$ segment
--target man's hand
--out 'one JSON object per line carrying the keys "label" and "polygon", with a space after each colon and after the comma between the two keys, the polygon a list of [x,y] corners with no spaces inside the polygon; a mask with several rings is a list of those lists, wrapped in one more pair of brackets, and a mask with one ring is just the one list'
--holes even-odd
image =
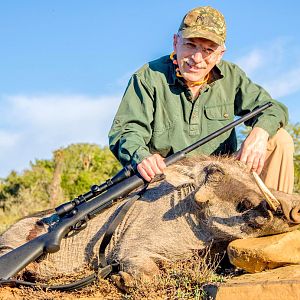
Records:
{"label": "man's hand", "polygon": [[147,181],[151,181],[155,176],[155,175],[163,173],[164,168],[166,168],[166,166],[164,162],[164,158],[160,155],[158,154],[154,154],[149,157],[145,159],[140,163],[137,165],[137,169],[141,176]]}
{"label": "man's hand", "polygon": [[248,136],[242,144],[240,149],[237,153],[237,159],[245,163],[250,171],[254,171],[258,174],[260,174],[263,168],[265,162],[267,146],[269,135],[264,129],[258,127],[254,127]]}

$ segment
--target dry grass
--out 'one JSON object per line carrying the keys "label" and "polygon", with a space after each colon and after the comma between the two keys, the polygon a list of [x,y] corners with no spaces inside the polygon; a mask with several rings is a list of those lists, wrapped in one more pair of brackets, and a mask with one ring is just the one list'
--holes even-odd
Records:
{"label": "dry grass", "polygon": [[215,273],[221,259],[221,256],[215,256],[212,260],[209,256],[207,251],[205,254],[200,256],[197,252],[193,257],[173,263],[164,263],[161,267],[161,271],[159,275],[155,277],[149,282],[136,283],[135,287],[131,289],[130,294],[125,295],[125,299],[135,300],[142,299],[202,299],[204,295],[203,285],[209,282],[223,281],[224,278]]}
{"label": "dry grass", "polygon": [[159,275],[155,277],[150,281],[139,282],[135,282],[130,291],[126,293],[121,291],[109,280],[101,279],[96,283],[76,292],[69,292],[45,291],[37,289],[27,288],[1,288],[0,293],[0,299],[48,300],[53,300],[86,299],[131,300],[150,299],[203,299],[204,293],[202,286],[209,282],[218,282],[223,281],[223,277],[215,273],[221,258],[222,257],[216,256],[211,260],[208,250],[200,255],[197,252],[193,257],[173,263],[163,263],[161,266],[161,271]]}

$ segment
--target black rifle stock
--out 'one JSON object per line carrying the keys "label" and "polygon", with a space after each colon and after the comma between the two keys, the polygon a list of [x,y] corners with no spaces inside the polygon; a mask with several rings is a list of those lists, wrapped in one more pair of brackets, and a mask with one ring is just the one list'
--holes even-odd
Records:
{"label": "black rifle stock", "polygon": [[[67,209],[64,208],[64,204],[56,209],[58,215],[60,219],[50,231],[30,241],[0,257],[0,279],[6,280],[15,275],[33,261],[45,253],[53,253],[59,251],[62,239],[75,227],[80,229],[84,229],[87,222],[105,208],[111,205],[120,198],[125,196],[135,189],[143,185],[146,182],[137,174],[131,175],[130,169],[126,168],[121,171],[123,178],[122,180],[118,174],[118,179],[114,181],[108,180],[105,184],[101,185],[101,189],[94,188],[95,192],[89,192],[83,195],[84,201],[72,201],[66,203]],[[269,102],[238,119],[186,148],[169,156],[164,160],[167,166],[172,164],[185,157],[187,153],[208,142],[214,138],[257,115],[273,104]]]}

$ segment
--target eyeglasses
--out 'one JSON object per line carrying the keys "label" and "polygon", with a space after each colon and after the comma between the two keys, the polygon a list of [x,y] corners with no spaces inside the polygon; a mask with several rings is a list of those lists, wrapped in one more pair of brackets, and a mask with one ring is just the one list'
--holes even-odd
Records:
{"label": "eyeglasses", "polygon": [[182,41],[182,46],[184,49],[184,50],[193,52],[195,54],[200,52],[204,60],[205,59],[210,59],[221,53],[220,52],[219,47],[215,48],[215,49],[211,47],[205,47],[201,45],[198,43],[196,43],[187,39],[187,40]]}

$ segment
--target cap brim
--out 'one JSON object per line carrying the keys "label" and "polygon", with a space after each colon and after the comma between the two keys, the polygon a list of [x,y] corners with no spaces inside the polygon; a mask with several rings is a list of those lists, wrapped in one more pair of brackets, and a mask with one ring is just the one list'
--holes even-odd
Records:
{"label": "cap brim", "polygon": [[225,44],[225,42],[222,38],[215,34],[214,33],[202,30],[196,27],[192,27],[194,28],[188,28],[184,29],[181,31],[183,39],[184,38],[204,38],[212,41],[221,46]]}

